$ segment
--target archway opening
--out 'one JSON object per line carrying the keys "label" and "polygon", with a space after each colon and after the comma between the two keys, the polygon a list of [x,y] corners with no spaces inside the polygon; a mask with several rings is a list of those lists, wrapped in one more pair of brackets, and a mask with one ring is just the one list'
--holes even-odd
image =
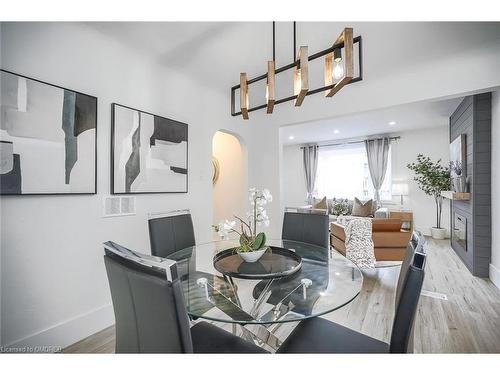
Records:
{"label": "archway opening", "polygon": [[246,149],[240,140],[237,136],[225,131],[217,131],[213,137],[212,145],[213,165],[214,172],[213,177],[213,220],[214,224],[219,223],[225,219],[233,220],[235,215],[244,218],[246,214],[248,174]]}

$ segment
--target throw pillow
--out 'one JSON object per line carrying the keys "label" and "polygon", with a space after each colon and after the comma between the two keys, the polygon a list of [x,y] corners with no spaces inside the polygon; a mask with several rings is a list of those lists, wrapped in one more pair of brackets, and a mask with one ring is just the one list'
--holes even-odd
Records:
{"label": "throw pillow", "polygon": [[314,204],[313,208],[318,209],[328,209],[327,202],[327,200],[326,195],[322,200],[315,204]]}
{"label": "throw pillow", "polygon": [[352,216],[364,217],[368,217],[372,216],[373,212],[373,200],[371,199],[364,203],[363,203],[357,198],[354,199],[354,200],[352,212]]}

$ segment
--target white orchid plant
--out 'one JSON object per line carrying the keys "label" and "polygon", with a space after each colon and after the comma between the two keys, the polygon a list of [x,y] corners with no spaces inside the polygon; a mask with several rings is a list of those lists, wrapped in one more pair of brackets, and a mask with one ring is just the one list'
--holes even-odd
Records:
{"label": "white orchid plant", "polygon": [[236,252],[250,252],[260,250],[266,247],[266,236],[264,232],[257,233],[258,228],[263,226],[268,227],[270,222],[265,207],[267,203],[272,202],[272,195],[268,189],[259,190],[252,187],[249,191],[249,200],[251,204],[251,211],[247,213],[247,221],[235,215],[234,217],[240,222],[238,226],[236,220],[230,221],[227,219],[217,225],[213,226],[215,230],[223,239],[228,237],[229,233],[235,233],[239,235],[240,246],[235,249]]}

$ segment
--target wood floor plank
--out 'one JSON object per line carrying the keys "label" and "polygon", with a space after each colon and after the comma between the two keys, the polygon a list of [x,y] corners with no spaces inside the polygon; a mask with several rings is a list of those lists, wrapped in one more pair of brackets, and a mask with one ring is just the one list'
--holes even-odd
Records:
{"label": "wood floor plank", "polygon": [[[425,249],[428,254],[426,272],[423,289],[433,292],[446,294],[448,301],[421,295],[415,324],[414,353],[500,353],[500,291],[487,279],[476,278],[471,274],[451,248],[448,240],[435,240],[428,238]],[[394,311],[394,299],[395,287],[399,273],[399,266],[363,271],[364,279],[362,292],[352,303],[323,317],[383,341],[389,342]],[[64,353],[114,353],[114,327],[110,327],[65,349]],[[287,323],[280,326],[275,333],[282,341],[292,331],[297,323]],[[231,332],[231,324],[219,324],[224,328]]]}

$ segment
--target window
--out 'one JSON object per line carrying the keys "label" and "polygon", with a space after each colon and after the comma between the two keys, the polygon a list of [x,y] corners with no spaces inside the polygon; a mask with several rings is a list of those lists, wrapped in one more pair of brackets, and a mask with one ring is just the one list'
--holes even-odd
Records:
{"label": "window", "polygon": [[[354,199],[354,197],[364,200],[374,198],[374,189],[369,172],[367,157],[364,144],[355,144],[331,147],[321,147],[319,150],[317,175],[315,192],[317,197],[340,198]],[[380,197],[382,201],[388,201],[392,200],[391,187],[391,152],[389,152],[387,171],[385,177],[380,193]]]}

